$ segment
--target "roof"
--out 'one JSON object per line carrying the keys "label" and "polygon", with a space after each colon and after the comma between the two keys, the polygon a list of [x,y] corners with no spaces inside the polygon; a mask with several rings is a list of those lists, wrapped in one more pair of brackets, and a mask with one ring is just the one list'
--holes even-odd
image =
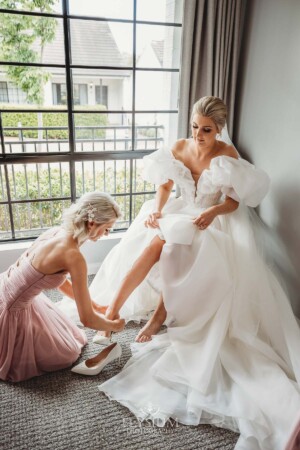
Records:
{"label": "roof", "polygon": [[163,66],[164,47],[164,41],[162,40],[152,40],[151,43],[151,45],[157,58],[160,63],[161,66]]}
{"label": "roof", "polygon": [[[71,34],[70,38],[71,42],[72,64],[86,65],[123,66],[123,58],[114,39],[113,35],[107,22],[98,21],[76,20],[71,20]],[[46,45],[44,49],[42,62],[46,64],[65,64],[64,49],[64,43],[63,26],[62,21],[58,20],[57,23],[56,36],[53,42]]]}

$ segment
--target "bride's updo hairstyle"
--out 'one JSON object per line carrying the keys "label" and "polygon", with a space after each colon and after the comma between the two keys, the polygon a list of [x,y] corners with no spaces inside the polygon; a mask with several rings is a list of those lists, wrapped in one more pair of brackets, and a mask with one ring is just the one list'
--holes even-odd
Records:
{"label": "bride's updo hairstyle", "polygon": [[219,133],[221,132],[224,127],[226,123],[227,109],[225,104],[220,98],[212,96],[206,96],[201,98],[194,104],[191,117],[191,124],[194,116],[196,114],[212,119],[215,124],[217,128]]}
{"label": "bride's updo hairstyle", "polygon": [[87,222],[94,222],[100,225],[104,224],[121,217],[121,213],[119,207],[112,197],[109,194],[97,191],[86,193],[79,198],[77,202],[71,205],[63,214],[63,218],[62,227],[73,235],[73,238],[77,239],[79,244],[83,242],[88,236],[88,231]]}

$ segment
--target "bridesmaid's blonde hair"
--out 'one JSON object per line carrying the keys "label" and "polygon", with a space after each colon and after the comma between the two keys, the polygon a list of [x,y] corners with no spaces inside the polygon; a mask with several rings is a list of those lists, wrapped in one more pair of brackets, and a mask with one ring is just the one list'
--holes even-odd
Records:
{"label": "bridesmaid's blonde hair", "polygon": [[100,225],[104,224],[121,217],[120,208],[114,200],[109,194],[97,191],[86,193],[80,197],[78,201],[65,210],[63,214],[63,220],[62,227],[74,235],[72,236],[77,239],[79,243],[82,243],[88,235],[88,231],[87,222],[94,222]]}
{"label": "bridesmaid's blonde hair", "polygon": [[224,103],[220,98],[212,96],[206,96],[199,99],[193,106],[191,118],[191,123],[195,114],[198,114],[202,116],[207,117],[213,120],[217,128],[219,133],[221,132],[226,123],[227,109],[226,105]]}

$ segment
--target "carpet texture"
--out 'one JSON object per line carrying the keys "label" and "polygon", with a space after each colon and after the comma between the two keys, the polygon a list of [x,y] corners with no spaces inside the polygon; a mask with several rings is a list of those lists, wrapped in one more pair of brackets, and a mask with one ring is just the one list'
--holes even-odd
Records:
{"label": "carpet texture", "polygon": [[[110,401],[104,394],[98,391],[97,386],[120,371],[131,355],[130,344],[140,329],[140,325],[129,323],[125,330],[117,335],[118,342],[121,344],[123,352],[120,363],[113,361],[98,376],[86,377],[71,373],[69,369],[51,373],[15,384],[0,382],[0,450],[144,450],[192,450],[196,449],[211,450],[219,449],[232,450],[239,436],[232,432],[207,425],[194,427],[181,425],[174,422],[163,428],[156,427],[149,423],[140,424],[128,410],[114,401]],[[98,353],[102,347],[92,343],[93,331],[85,329],[89,342],[84,349],[79,361]],[[57,291],[48,291],[47,295],[55,302],[61,298]]]}

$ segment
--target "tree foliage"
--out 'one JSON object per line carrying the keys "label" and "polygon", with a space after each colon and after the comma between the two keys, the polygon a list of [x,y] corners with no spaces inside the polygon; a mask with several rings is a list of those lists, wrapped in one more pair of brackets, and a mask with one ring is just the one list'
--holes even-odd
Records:
{"label": "tree foliage", "polygon": [[[27,15],[21,15],[5,13],[0,15],[0,59],[7,62],[30,63],[41,63],[43,59],[43,53],[45,45],[52,42],[55,37],[57,23],[55,18],[47,17],[39,17]],[[50,77],[50,73],[42,67],[13,66],[5,66],[8,78],[26,94],[27,102],[42,105],[44,101],[44,86]],[[9,0],[0,0],[0,8],[14,10],[23,10],[44,13],[49,13],[53,12],[52,6],[55,4],[56,0],[21,0],[17,1]]]}

